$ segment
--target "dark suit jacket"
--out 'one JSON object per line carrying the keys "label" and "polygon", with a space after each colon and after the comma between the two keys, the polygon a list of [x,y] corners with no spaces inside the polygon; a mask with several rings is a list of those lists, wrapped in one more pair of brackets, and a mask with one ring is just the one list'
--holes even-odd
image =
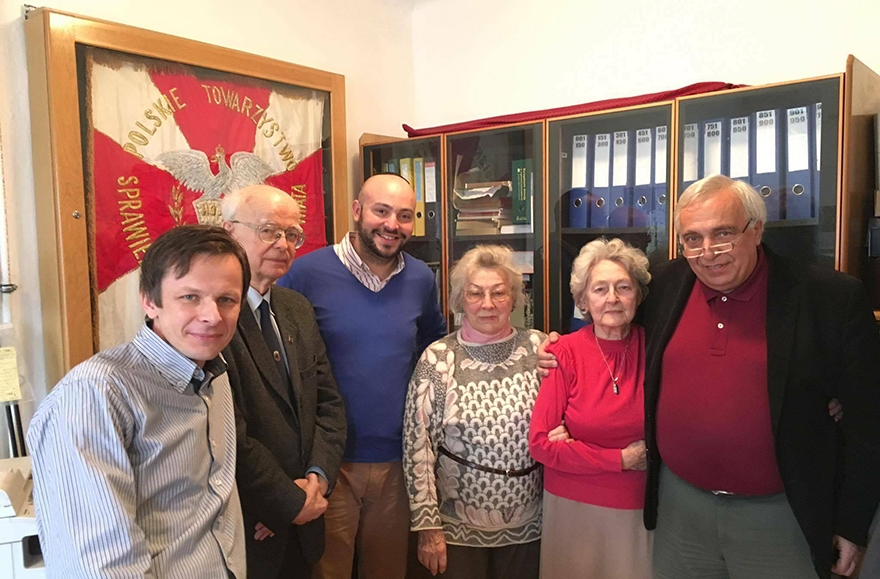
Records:
{"label": "dark suit jacket", "polygon": [[[310,467],[317,466],[325,472],[332,488],[339,470],[346,437],[346,422],[343,401],[337,390],[311,304],[300,294],[288,289],[272,286],[271,301],[289,363],[291,384],[285,384],[263,338],[255,317],[247,302],[243,303],[235,335],[223,354],[226,360],[235,404],[237,436],[237,482],[241,500],[245,525],[248,576],[252,579],[276,579],[291,532],[296,532],[306,560],[312,565],[322,556],[324,548],[324,517],[303,525],[293,526],[292,522],[304,505],[305,493],[294,483],[294,479],[303,478]],[[260,542],[253,539],[254,526],[260,521],[276,534]]]}
{"label": "dark suit jacket", "polygon": [[[857,544],[866,544],[868,527],[880,497],[880,341],[867,295],[860,281],[850,276],[819,266],[796,266],[764,248],[769,264],[767,317],[768,383],[771,420],[778,463],[787,498],[812,551],[814,565],[821,576],[827,577],[836,557],[832,547],[832,534],[838,534]],[[664,351],[676,327],[696,279],[684,258],[655,268],[643,314],[647,336],[646,353],[646,443],[648,450],[648,479],[644,517],[648,530],[656,526],[661,458],[657,448],[655,426]],[[827,403],[836,396],[844,406],[844,417],[838,427],[828,415]]]}

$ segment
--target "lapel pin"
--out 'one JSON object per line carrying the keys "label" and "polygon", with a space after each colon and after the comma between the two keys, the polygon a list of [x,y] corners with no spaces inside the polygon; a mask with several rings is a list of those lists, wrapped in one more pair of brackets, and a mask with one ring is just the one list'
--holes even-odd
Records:
{"label": "lapel pin", "polygon": [[277,351],[273,351],[273,357],[276,362],[280,362],[281,361],[281,357],[279,352]]}

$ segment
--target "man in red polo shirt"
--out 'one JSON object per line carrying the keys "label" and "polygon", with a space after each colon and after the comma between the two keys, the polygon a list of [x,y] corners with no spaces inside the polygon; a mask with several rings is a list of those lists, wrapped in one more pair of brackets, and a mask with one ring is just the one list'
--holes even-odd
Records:
{"label": "man in red polo shirt", "polygon": [[[696,182],[683,193],[675,208],[675,224],[684,257],[652,270],[653,279],[644,309],[646,334],[646,441],[650,466],[644,515],[646,527],[656,529],[654,548],[655,578],[793,578],[850,574],[857,568],[880,493],[880,341],[866,293],[859,280],[827,268],[795,264],[778,256],[761,243],[767,212],[762,198],[750,185],[718,175]],[[838,397],[847,413],[838,426],[829,414],[828,401]]]}

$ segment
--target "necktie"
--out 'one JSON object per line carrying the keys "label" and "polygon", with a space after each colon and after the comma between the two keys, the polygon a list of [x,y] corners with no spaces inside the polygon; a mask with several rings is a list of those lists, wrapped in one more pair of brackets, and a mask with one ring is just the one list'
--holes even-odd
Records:
{"label": "necktie", "polygon": [[284,352],[272,325],[269,303],[264,299],[258,307],[260,311],[260,322],[262,334],[270,352],[278,368],[279,373],[285,383],[289,384],[289,377],[283,356]]}

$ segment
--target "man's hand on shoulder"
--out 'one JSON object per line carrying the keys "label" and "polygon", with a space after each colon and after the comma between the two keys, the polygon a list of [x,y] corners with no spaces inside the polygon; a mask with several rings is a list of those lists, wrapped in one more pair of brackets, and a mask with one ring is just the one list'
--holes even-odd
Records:
{"label": "man's hand on shoulder", "polygon": [[541,377],[546,377],[550,374],[550,369],[558,367],[558,363],[555,355],[546,351],[546,349],[549,345],[557,342],[560,336],[557,332],[553,331],[548,336],[539,346],[537,351],[538,365],[537,369],[538,373]]}

